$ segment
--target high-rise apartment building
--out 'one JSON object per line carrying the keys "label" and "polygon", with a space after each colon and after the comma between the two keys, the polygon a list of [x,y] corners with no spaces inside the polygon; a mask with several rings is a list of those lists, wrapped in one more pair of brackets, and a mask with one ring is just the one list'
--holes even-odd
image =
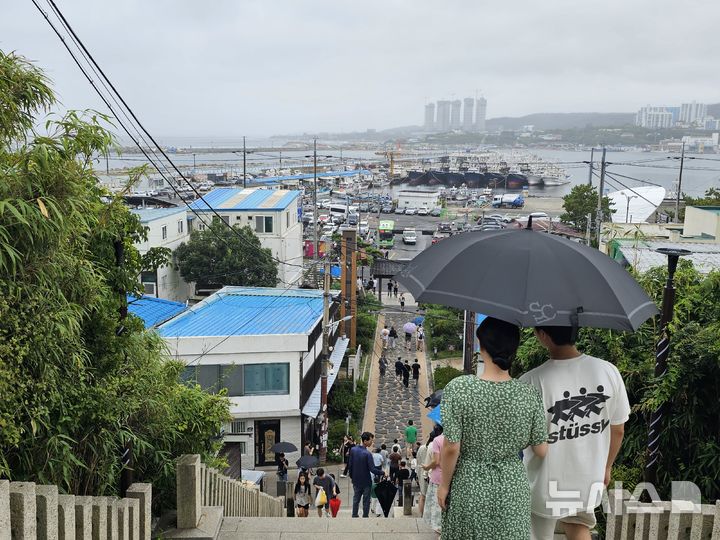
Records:
{"label": "high-rise apartment building", "polygon": [[451,113],[450,128],[454,130],[460,129],[461,125],[461,113],[462,103],[460,99],[451,101]]}
{"label": "high-rise apartment building", "polygon": [[424,126],[425,130],[429,131],[433,131],[435,128],[435,103],[430,103],[425,105],[425,115]]}
{"label": "high-rise apartment building", "polygon": [[476,100],[475,130],[479,132],[483,132],[486,131],[486,116],[487,100],[483,97]]}
{"label": "high-rise apartment building", "polygon": [[451,101],[445,100],[441,100],[437,102],[437,113],[435,127],[436,131],[445,132],[450,130],[451,118]]}
{"label": "high-rise apartment building", "polygon": [[689,103],[683,103],[680,108],[680,116],[679,121],[684,124],[702,126],[707,116],[707,104],[693,102]]}
{"label": "high-rise apartment building", "polygon": [[465,98],[463,101],[463,129],[465,132],[469,132],[473,131],[474,127],[474,114],[475,100],[472,98]]}
{"label": "high-rise apartment building", "polygon": [[664,128],[670,128],[673,124],[673,113],[665,107],[648,106],[650,105],[641,108],[636,115],[636,125],[642,127],[651,129]]}

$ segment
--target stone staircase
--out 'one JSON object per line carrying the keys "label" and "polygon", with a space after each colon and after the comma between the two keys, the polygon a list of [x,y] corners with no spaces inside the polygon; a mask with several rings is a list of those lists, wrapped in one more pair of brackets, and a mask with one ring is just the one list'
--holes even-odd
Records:
{"label": "stone staircase", "polygon": [[437,536],[421,519],[411,518],[388,519],[384,518],[354,518],[337,516],[337,518],[320,518],[316,517],[300,518],[263,518],[259,517],[245,518],[224,518],[218,540],[320,540],[324,539],[343,540],[436,540]]}

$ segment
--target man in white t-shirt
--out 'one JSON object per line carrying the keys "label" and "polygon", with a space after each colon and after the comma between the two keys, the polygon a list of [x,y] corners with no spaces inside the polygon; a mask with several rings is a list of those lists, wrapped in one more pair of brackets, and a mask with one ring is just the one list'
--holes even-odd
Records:
{"label": "man in white t-shirt", "polygon": [[561,522],[568,540],[591,540],[590,531],[595,525],[594,508],[600,504],[603,484],[608,485],[613,463],[621,445],[624,433],[624,423],[628,420],[630,408],[625,385],[617,368],[609,362],[580,353],[575,346],[572,327],[539,327],[535,329],[536,337],[549,353],[550,359],[540,366],[521,376],[520,380],[541,389],[547,418],[549,449],[544,459],[537,458],[529,448],[525,450],[524,457],[532,492],[532,540],[552,540],[557,521]]}

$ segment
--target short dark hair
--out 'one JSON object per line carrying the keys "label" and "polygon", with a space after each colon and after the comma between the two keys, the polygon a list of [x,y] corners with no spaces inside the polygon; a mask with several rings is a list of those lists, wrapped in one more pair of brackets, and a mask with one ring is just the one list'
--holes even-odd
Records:
{"label": "short dark hair", "polygon": [[403,460],[400,462],[400,466],[406,466],[406,462],[407,461]]}
{"label": "short dark hair", "polygon": [[408,425],[412,426],[413,424],[413,420],[411,419],[408,420]]}
{"label": "short dark hair", "polygon": [[323,476],[325,472],[323,468],[318,468],[316,472],[317,472],[317,476]]}
{"label": "short dark hair", "polygon": [[537,330],[545,332],[555,346],[574,345],[576,341],[576,336],[573,335],[573,328],[570,326],[542,326],[537,328]]}
{"label": "short dark hair", "polygon": [[364,441],[368,441],[374,438],[374,434],[366,431],[361,434],[361,440]]}
{"label": "short dark hair", "polygon": [[482,348],[491,358],[494,363],[503,370],[509,370],[510,366],[518,348],[520,339],[520,330],[518,326],[492,317],[487,317],[480,325],[477,330],[476,334]]}
{"label": "short dark hair", "polygon": [[386,444],[384,442],[382,445],[381,443],[381,448],[382,450],[386,450],[387,448]]}

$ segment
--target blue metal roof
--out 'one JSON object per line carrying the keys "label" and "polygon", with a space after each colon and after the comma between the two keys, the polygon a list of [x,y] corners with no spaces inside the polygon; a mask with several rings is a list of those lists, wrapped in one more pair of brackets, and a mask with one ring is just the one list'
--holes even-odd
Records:
{"label": "blue metal roof", "polygon": [[157,328],[160,335],[166,337],[228,336],[295,334],[309,334],[322,316],[323,306],[322,291],[302,289],[263,288],[241,287],[225,287],[191,308],[184,313]]}
{"label": "blue metal roof", "polygon": [[289,207],[292,202],[303,194],[300,190],[274,190],[254,188],[250,189],[234,188],[217,188],[190,204],[190,208],[200,211],[212,208],[218,211],[282,211]]}
{"label": "blue metal roof", "polygon": [[[252,183],[257,184],[261,184],[291,180],[314,179],[314,173],[307,173],[298,175],[267,177],[259,177],[252,179]],[[334,177],[347,177],[359,175],[361,174],[368,175],[372,174],[372,171],[364,169],[359,170],[343,171],[326,171],[317,173],[317,178]]]}
{"label": "blue metal roof", "polygon": [[127,295],[128,311],[137,316],[143,320],[146,328],[150,328],[166,321],[185,310],[187,306],[183,303],[175,302],[144,295],[140,298],[131,295]]}
{"label": "blue metal roof", "polygon": [[177,213],[186,212],[186,207],[163,208],[153,208],[131,209],[131,212],[139,216],[141,223],[145,223],[166,217]]}

